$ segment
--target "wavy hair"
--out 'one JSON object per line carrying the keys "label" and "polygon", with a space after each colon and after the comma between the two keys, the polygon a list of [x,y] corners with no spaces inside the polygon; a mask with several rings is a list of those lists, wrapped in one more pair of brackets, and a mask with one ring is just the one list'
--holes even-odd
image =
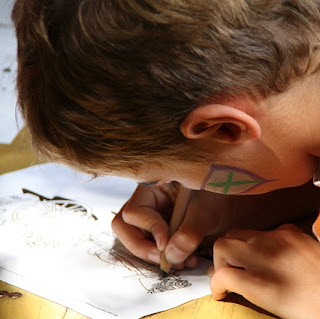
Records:
{"label": "wavy hair", "polygon": [[[18,77],[17,82],[19,105],[32,134],[33,144],[40,154],[50,160],[66,163],[90,174],[98,175],[127,171],[135,172],[146,162],[159,164],[164,160],[201,160],[192,149],[192,144],[180,133],[179,126],[184,117],[195,108],[223,96],[236,96],[244,93],[264,97],[285,91],[294,80],[309,73],[313,55],[319,48],[320,20],[320,0],[67,0],[17,0],[12,14],[18,41]],[[312,72],[319,68],[316,64]]]}

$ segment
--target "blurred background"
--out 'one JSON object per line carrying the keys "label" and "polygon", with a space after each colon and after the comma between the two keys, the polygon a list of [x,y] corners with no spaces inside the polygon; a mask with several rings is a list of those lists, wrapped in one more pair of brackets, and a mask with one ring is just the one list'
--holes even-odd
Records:
{"label": "blurred background", "polygon": [[12,0],[0,0],[0,143],[10,143],[12,141],[22,125],[18,115],[16,113],[16,98],[15,83],[17,63],[16,62],[16,43],[14,31],[10,16],[11,16],[11,11],[14,1]]}
{"label": "blurred background", "polygon": [[14,28],[11,19],[11,11],[15,0],[0,0],[0,174],[2,174],[13,171],[36,164],[38,162],[31,147],[29,135],[27,129],[23,127],[23,122],[17,110],[16,77],[17,70],[16,53],[17,48]]}
{"label": "blurred background", "polygon": [[0,3],[0,24],[9,24],[10,26],[11,22],[10,15],[11,11],[14,1],[12,0],[1,0]]}

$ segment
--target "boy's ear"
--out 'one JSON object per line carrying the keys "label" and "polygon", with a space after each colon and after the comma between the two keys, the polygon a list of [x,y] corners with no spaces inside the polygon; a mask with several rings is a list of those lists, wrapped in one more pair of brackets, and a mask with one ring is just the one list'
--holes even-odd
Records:
{"label": "boy's ear", "polygon": [[184,136],[190,139],[213,139],[222,143],[241,143],[247,140],[260,138],[261,133],[261,129],[259,124],[255,118],[243,111],[231,106],[220,104],[211,104],[202,106],[195,109],[185,117],[180,126],[180,130]]}

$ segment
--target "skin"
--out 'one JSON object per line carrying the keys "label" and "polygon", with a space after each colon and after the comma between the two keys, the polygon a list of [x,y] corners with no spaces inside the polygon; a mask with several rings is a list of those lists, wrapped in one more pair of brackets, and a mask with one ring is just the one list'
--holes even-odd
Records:
{"label": "skin", "polygon": [[266,180],[255,174],[247,170],[240,169],[236,167],[230,166],[215,165],[211,165],[210,170],[200,188],[211,192],[222,193],[226,195],[232,194],[236,195],[249,193],[254,188],[261,186],[262,184],[272,182],[272,180]]}
{"label": "skin", "polygon": [[[311,182],[298,187],[279,190],[269,193],[253,196],[228,196],[202,191],[194,191],[183,222],[180,228],[169,240],[168,235],[168,222],[176,193],[175,187],[170,184],[150,187],[138,186],[131,198],[114,218],[112,225],[114,231],[127,248],[137,256],[150,262],[159,263],[161,251],[166,250],[168,259],[174,264],[181,266],[186,262],[186,266],[191,267],[196,266],[196,257],[191,255],[201,243],[205,237],[212,243],[227,231],[233,228],[244,228],[267,229],[288,221],[300,218],[316,213],[320,204],[320,189],[314,187]],[[173,246],[173,255],[167,254]]]}
{"label": "skin", "polygon": [[[215,272],[211,280],[212,295],[216,300],[224,299],[227,290],[239,293],[254,303],[284,318],[308,318],[318,318],[320,311],[314,298],[320,295],[318,284],[320,277],[320,247],[316,241],[296,229],[288,228],[259,233],[257,229],[267,229],[316,211],[319,206],[319,190],[310,183],[320,156],[320,107],[319,76],[314,74],[297,81],[284,93],[258,100],[242,95],[232,99],[225,99],[216,104],[209,104],[193,110],[182,122],[180,128],[182,134],[193,144],[195,152],[203,153],[207,160],[197,163],[186,161],[163,164],[162,168],[149,164],[135,176],[128,174],[123,175],[135,179],[140,183],[158,182],[152,186],[139,185],[131,198],[115,218],[112,225],[117,236],[132,253],[151,262],[158,263],[161,251],[165,251],[167,259],[178,267],[195,267],[198,259],[192,254],[206,236],[214,240],[220,237],[214,246],[214,256]],[[179,230],[168,240],[168,222],[176,193],[172,180],[194,190],[184,222]],[[239,171],[250,176],[258,176],[263,182],[250,189],[244,186],[235,192],[253,196],[226,196],[226,187],[207,187],[207,181],[215,183],[228,180],[229,175]],[[212,166],[225,168],[212,176]],[[235,232],[226,232],[233,228],[242,228]],[[252,231],[243,228],[256,229]],[[216,194],[210,191],[221,192]]]}
{"label": "skin", "polygon": [[320,290],[318,283],[320,279],[320,254],[319,243],[304,233],[296,226],[287,224],[269,232],[261,232],[253,230],[240,231],[234,230],[217,240],[214,247],[214,260],[215,270],[210,283],[213,298],[217,300],[223,299],[229,290],[242,295],[250,301],[283,318],[298,319],[304,318],[308,319],[319,318],[320,310],[319,298]]}

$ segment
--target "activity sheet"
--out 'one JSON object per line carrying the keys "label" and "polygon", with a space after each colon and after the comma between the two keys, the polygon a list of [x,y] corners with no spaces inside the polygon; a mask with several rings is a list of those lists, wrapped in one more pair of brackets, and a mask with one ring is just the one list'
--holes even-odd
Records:
{"label": "activity sheet", "polygon": [[148,264],[130,254],[114,235],[111,229],[111,220],[135,189],[137,183],[123,178],[107,177],[93,179],[89,176],[74,171],[63,166],[52,164],[43,164],[0,176],[0,242],[0,280],[4,281],[73,309],[91,318],[137,318],[171,308],[186,302],[209,294],[209,279],[205,273],[211,262],[203,259],[196,270],[177,271],[165,279],[160,278],[159,266]]}

